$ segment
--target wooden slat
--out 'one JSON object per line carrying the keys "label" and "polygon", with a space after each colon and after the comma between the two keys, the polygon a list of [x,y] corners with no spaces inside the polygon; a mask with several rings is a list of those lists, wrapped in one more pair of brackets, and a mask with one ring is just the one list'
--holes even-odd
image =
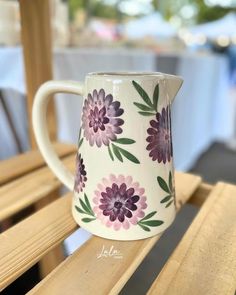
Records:
{"label": "wooden slat", "polygon": [[[50,12],[49,0],[20,0],[21,28],[21,32],[24,56],[25,69],[27,89],[27,101],[29,124],[30,140],[32,147],[36,146],[31,120],[32,114],[32,107],[35,94],[38,89],[45,81],[52,80],[53,77],[52,72],[52,56]],[[52,100],[48,107],[48,125],[50,137],[54,140],[56,139],[56,130],[57,132],[55,113],[53,102]]]}
{"label": "wooden slat", "polygon": [[190,295],[197,295],[201,294],[214,295],[218,294],[231,295],[235,294],[236,284],[236,204],[236,186],[219,183],[213,190],[201,209],[183,238],[164,268],[153,284],[148,294],[168,295]]}
{"label": "wooden slat", "polygon": [[0,290],[1,290],[8,285],[38,261],[41,257],[58,244],[74,230],[77,226],[71,215],[71,193],[70,193],[47,206],[14,226],[0,235]]}
{"label": "wooden slat", "polygon": [[175,185],[177,198],[176,201],[177,208],[179,211],[180,207],[184,204],[180,202],[182,202],[186,203],[195,192],[200,186],[202,182],[202,178],[199,176],[191,174],[179,172],[177,170],[175,173]]}
{"label": "wooden slat", "polygon": [[[61,264],[28,294],[42,294],[46,295],[57,294],[68,294],[72,295],[83,294],[83,295],[90,294],[102,295],[107,294],[118,294],[118,293],[160,237],[160,235],[147,239],[135,241],[119,241],[109,240],[97,237],[93,237],[71,256]],[[201,181],[200,177],[187,174],[177,173],[176,178],[177,204],[184,204],[189,198],[199,185]],[[122,259],[104,258],[97,259],[97,254],[100,253],[103,247],[109,250],[112,246],[122,254]]]}
{"label": "wooden slat", "polygon": [[[43,278],[51,272],[57,266],[62,262],[63,262],[66,256],[65,257],[64,249],[62,244],[59,244],[50,251],[45,255],[44,254],[43,259],[40,260],[39,269],[39,274],[41,279]],[[53,191],[49,195],[39,200],[41,201],[37,203],[37,211],[43,208],[54,201],[57,200],[60,194],[60,191],[57,187],[57,189]]]}
{"label": "wooden slat", "polygon": [[209,195],[214,186],[207,183],[201,183],[201,184],[194,193],[191,198],[190,198],[188,203],[190,203],[196,206],[201,207],[202,205],[205,201]]}
{"label": "wooden slat", "polygon": [[[0,221],[1,221],[25,208],[46,197],[51,193],[61,186],[60,182],[50,169],[48,167],[44,167],[23,176],[5,185],[0,188]],[[71,155],[62,160],[68,168],[72,171],[74,171],[75,163],[75,155]]]}
{"label": "wooden slat", "polygon": [[[49,0],[19,0],[20,5],[21,23],[21,32],[24,58],[27,92],[27,104],[30,142],[33,149],[36,145],[32,124],[32,108],[35,95],[39,87],[46,81],[53,79],[52,68],[52,53],[51,30],[50,9]],[[57,128],[54,104],[51,98],[47,108],[47,119],[49,135],[52,141],[57,139]],[[58,260],[56,264],[49,264],[48,260],[40,262],[40,271],[44,276],[52,269],[62,261]],[[37,211],[40,206],[40,202],[35,204],[35,210]],[[57,256],[52,253],[53,258],[49,260],[54,261]],[[59,195],[56,191],[54,195]]]}
{"label": "wooden slat", "polygon": [[[0,185],[11,181],[42,166],[46,165],[44,160],[39,151],[37,150],[33,150],[25,153],[0,162]],[[61,157],[68,155],[75,152],[77,148],[73,145],[64,144],[60,143],[55,143],[54,146],[56,153]]]}
{"label": "wooden slat", "polygon": [[[39,269],[40,277],[41,279],[45,277],[54,269],[61,263],[64,261],[65,257],[63,249],[63,247],[60,243],[60,245],[57,245],[44,256],[43,257],[39,262]],[[41,199],[34,205],[35,207],[35,211],[39,211],[42,207],[51,203],[51,199],[47,197],[48,198]],[[54,200],[58,198],[60,193],[60,189],[56,190],[50,194],[51,196]],[[40,203],[42,202],[43,204]]]}

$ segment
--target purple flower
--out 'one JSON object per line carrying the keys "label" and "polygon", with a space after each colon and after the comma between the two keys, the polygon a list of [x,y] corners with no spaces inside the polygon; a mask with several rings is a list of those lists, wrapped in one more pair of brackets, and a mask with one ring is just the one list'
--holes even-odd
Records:
{"label": "purple flower", "polygon": [[84,135],[87,140],[92,147],[95,143],[99,148],[103,144],[108,146],[110,141],[113,141],[117,139],[117,134],[122,134],[122,129],[120,126],[124,124],[124,121],[118,117],[122,115],[124,111],[120,106],[120,102],[116,101],[113,101],[113,97],[111,94],[105,95],[104,89],[100,89],[99,92],[96,90],[94,90],[92,95],[89,93],[84,103],[82,117],[82,127],[84,130]]}
{"label": "purple flower", "polygon": [[125,230],[129,228],[131,224],[136,225],[139,219],[144,217],[144,213],[143,209],[147,207],[146,201],[146,197],[144,195],[144,189],[139,187],[138,183],[133,181],[131,176],[126,177],[122,175],[117,176],[110,175],[109,179],[103,178],[102,184],[98,184],[98,190],[95,191],[95,196],[93,200],[96,206],[93,209],[97,218],[104,224],[108,227],[112,227],[113,226],[115,230],[119,230],[122,226]]}
{"label": "purple flower", "polygon": [[158,161],[158,163],[163,162],[164,164],[168,161],[170,162],[171,158],[173,155],[172,143],[171,134],[171,126],[170,109],[168,105],[166,108],[163,108],[161,113],[158,112],[156,115],[156,120],[151,120],[150,123],[151,127],[146,130],[149,136],[145,139],[148,143],[146,149],[151,152],[149,154],[153,161]]}
{"label": "purple flower", "polygon": [[77,152],[76,159],[76,171],[75,180],[74,189],[77,193],[82,192],[84,187],[85,187],[85,183],[87,180],[87,174],[85,170],[85,166],[82,159],[81,154],[78,154]]}

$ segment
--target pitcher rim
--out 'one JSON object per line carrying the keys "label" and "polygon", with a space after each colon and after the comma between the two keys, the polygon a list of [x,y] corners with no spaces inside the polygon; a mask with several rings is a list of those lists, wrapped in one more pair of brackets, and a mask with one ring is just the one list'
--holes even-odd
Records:
{"label": "pitcher rim", "polygon": [[123,78],[147,76],[164,76],[165,74],[166,73],[157,72],[145,71],[139,72],[141,71],[105,71],[107,72],[101,71],[97,71],[99,72],[91,72],[87,74],[87,76],[107,77],[111,77],[115,76],[116,77],[118,76]]}
{"label": "pitcher rim", "polygon": [[184,79],[182,77],[178,75],[174,75],[160,72],[144,71],[105,71],[98,71],[96,72],[91,72],[86,75],[86,77],[91,78],[98,78],[103,79],[101,78],[116,79],[125,79],[129,80],[136,79],[142,79],[159,78],[164,80],[167,76],[182,80]]}

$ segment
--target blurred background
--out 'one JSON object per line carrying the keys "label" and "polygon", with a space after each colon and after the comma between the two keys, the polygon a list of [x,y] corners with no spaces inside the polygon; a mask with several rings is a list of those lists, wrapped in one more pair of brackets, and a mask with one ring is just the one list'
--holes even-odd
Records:
{"label": "blurred background", "polygon": [[[200,174],[206,182],[214,183],[220,180],[236,183],[236,22],[236,0],[67,0],[50,0],[53,49],[53,79],[62,79],[83,81],[86,74],[93,71],[158,71],[183,76],[184,83],[172,107],[172,124],[175,168],[179,170]],[[27,112],[26,87],[24,71],[23,52],[21,42],[21,24],[18,0],[0,0],[0,159],[3,160],[30,149],[29,124]],[[81,100],[74,96],[60,94],[55,99],[57,122],[57,136],[60,141],[76,144],[80,124]],[[166,255],[170,252],[170,238],[157,245],[163,255],[159,262],[155,260],[155,256],[152,251],[146,263],[136,277],[142,278],[142,270],[152,275],[153,267],[160,269]],[[82,235],[72,235],[66,243],[67,252],[70,253],[90,235],[84,231]],[[189,209],[183,214],[180,229],[172,228],[172,232],[183,231],[194,215],[194,210]],[[123,294],[134,294],[128,291],[134,289],[136,294],[142,294],[144,283],[141,288],[134,285],[131,279]],[[172,234],[173,247],[179,238]]]}

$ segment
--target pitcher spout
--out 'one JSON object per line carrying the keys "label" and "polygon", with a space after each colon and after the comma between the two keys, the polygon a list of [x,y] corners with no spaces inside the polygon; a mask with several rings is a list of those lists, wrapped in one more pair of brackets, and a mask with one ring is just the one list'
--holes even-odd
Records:
{"label": "pitcher spout", "polygon": [[183,79],[181,77],[173,75],[165,74],[165,76],[167,83],[167,89],[170,100],[171,104],[172,103],[183,83]]}

